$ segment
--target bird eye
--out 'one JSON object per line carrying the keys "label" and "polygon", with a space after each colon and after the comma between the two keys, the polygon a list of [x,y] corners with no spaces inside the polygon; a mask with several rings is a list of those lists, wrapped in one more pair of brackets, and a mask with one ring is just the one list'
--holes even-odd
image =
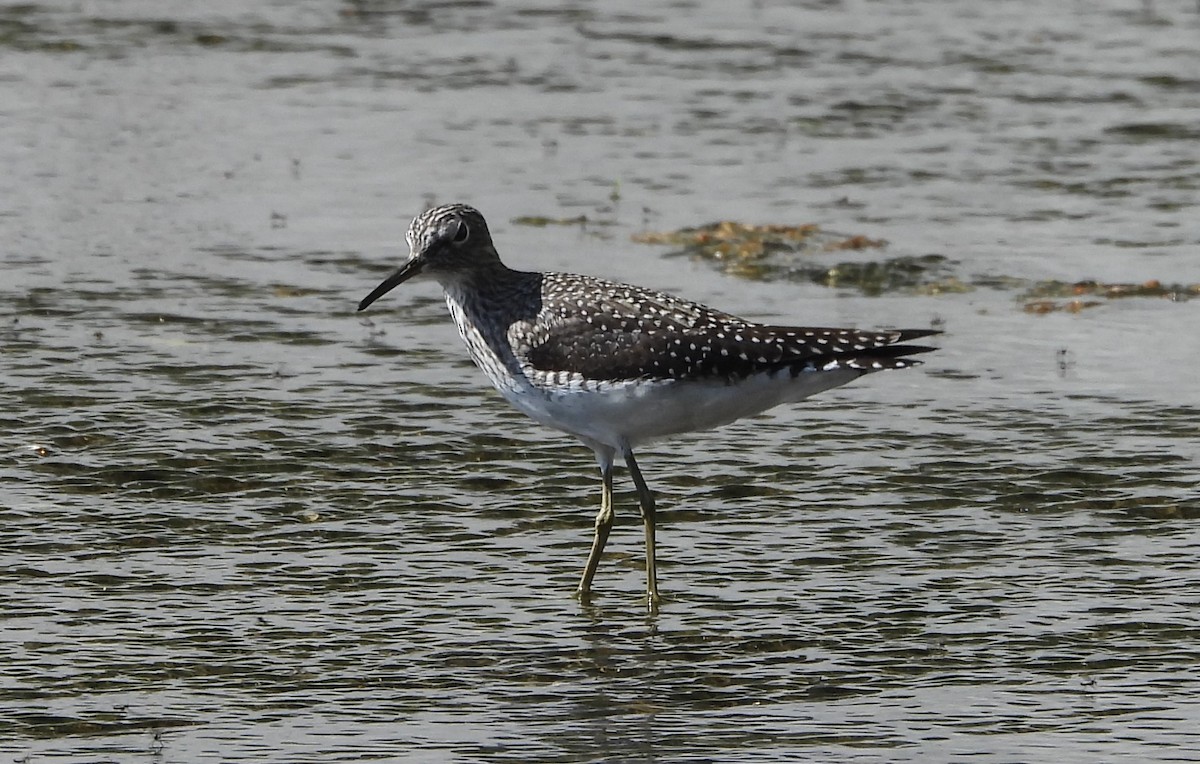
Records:
{"label": "bird eye", "polygon": [[452,238],[452,242],[456,244],[462,244],[468,240],[470,233],[470,229],[464,221],[458,220],[458,227]]}

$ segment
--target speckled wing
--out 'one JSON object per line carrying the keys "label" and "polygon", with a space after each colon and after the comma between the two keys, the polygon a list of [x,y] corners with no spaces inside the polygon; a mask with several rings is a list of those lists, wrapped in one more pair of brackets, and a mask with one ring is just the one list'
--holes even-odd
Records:
{"label": "speckled wing", "polygon": [[523,352],[528,362],[538,371],[575,373],[594,381],[719,379],[733,381],[764,372],[788,370],[794,377],[802,372],[851,368],[866,372],[912,366],[920,363],[905,356],[934,349],[929,347],[895,344],[938,333],[929,329],[873,332],[845,329],[772,326],[752,323],[732,315],[662,293],[613,282],[565,274],[546,274],[542,287],[542,304],[535,329],[525,336]]}

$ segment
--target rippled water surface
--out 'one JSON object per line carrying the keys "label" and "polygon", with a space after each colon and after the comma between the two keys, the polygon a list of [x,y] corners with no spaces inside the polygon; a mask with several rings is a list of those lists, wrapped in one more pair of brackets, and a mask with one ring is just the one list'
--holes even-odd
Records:
{"label": "rippled water surface", "polygon": [[[953,761],[1195,761],[1200,747],[1199,304],[1200,264],[1200,13],[1193,2],[851,2],[505,3],[471,2],[51,3],[0,3],[0,754],[13,761]],[[642,449],[641,466],[660,497],[660,612],[641,606],[642,533],[626,474],[619,471],[618,522],[589,607],[570,597],[589,542],[600,486],[589,451],[511,412],[467,360],[433,284],[409,284],[361,315],[354,306],[403,256],[406,222],[431,201],[477,204],[511,266],[584,272],[668,289],[756,319],[824,325],[941,327],[940,348],[920,370],[884,374],[724,429]],[[805,266],[731,269],[631,237],[723,220],[820,227],[888,243],[883,249],[806,253]],[[859,289],[844,274],[883,269],[916,276]],[[573,225],[522,226],[521,216],[587,220]]]}

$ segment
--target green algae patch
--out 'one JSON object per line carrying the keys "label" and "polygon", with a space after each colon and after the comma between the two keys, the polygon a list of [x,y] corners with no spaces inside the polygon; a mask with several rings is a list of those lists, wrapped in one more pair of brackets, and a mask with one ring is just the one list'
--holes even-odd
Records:
{"label": "green algae patch", "polygon": [[[817,224],[785,225],[753,225],[732,221],[721,221],[702,226],[662,232],[646,232],[633,235],[633,242],[675,247],[667,256],[684,256],[703,260],[732,275],[753,280],[786,280],[810,282],[835,288],[854,289],[869,295],[908,290],[930,292],[969,291],[971,287],[952,276],[949,259],[939,255],[877,257],[889,244],[884,240],[862,235],[848,235],[827,231]],[[826,256],[832,253],[865,255],[831,264]]]}
{"label": "green algae patch", "polygon": [[1025,293],[1025,298],[1076,298],[1085,296],[1102,297],[1113,299],[1129,297],[1150,297],[1180,300],[1200,295],[1200,284],[1184,285],[1178,284],[1168,285],[1154,278],[1141,283],[1108,283],[1089,280],[1074,282],[1048,281],[1038,282]]}
{"label": "green algae patch", "polygon": [[518,225],[534,227],[561,226],[582,226],[596,222],[591,220],[585,215],[563,218],[556,218],[544,216],[520,216],[512,219],[511,221],[514,225]]}
{"label": "green algae patch", "polygon": [[[948,265],[948,259],[939,255],[905,256],[865,262],[845,262],[830,266],[818,266],[800,271],[811,281],[831,287],[856,289],[867,295],[877,295],[902,291],[919,292],[936,282]],[[949,280],[942,279],[943,284]]]}
{"label": "green algae patch", "polygon": [[1075,282],[1045,281],[1034,284],[1020,297],[1025,313],[1041,314],[1060,312],[1078,313],[1087,309],[1104,305],[1107,300],[1137,297],[1167,299],[1174,301],[1183,301],[1200,295],[1200,284],[1183,285],[1179,284],[1167,285],[1156,279],[1138,283],[1109,283],[1087,280]]}
{"label": "green algae patch", "polygon": [[[749,225],[732,221],[722,221],[698,227],[665,232],[648,232],[632,235],[633,241],[646,244],[677,246],[684,253],[717,261],[752,261],[762,259],[777,251],[795,252],[819,248],[821,229],[816,223],[795,226],[779,225]],[[883,247],[887,242],[872,242],[873,246]],[[868,240],[864,238],[859,247],[865,247]]]}

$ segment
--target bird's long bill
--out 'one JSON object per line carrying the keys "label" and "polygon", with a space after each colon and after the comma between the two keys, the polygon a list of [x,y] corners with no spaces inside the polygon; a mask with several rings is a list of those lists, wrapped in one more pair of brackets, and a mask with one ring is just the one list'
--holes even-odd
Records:
{"label": "bird's long bill", "polygon": [[421,259],[414,257],[406,262],[402,267],[382,282],[368,295],[359,302],[357,310],[362,311],[383,295],[419,273],[423,265]]}

